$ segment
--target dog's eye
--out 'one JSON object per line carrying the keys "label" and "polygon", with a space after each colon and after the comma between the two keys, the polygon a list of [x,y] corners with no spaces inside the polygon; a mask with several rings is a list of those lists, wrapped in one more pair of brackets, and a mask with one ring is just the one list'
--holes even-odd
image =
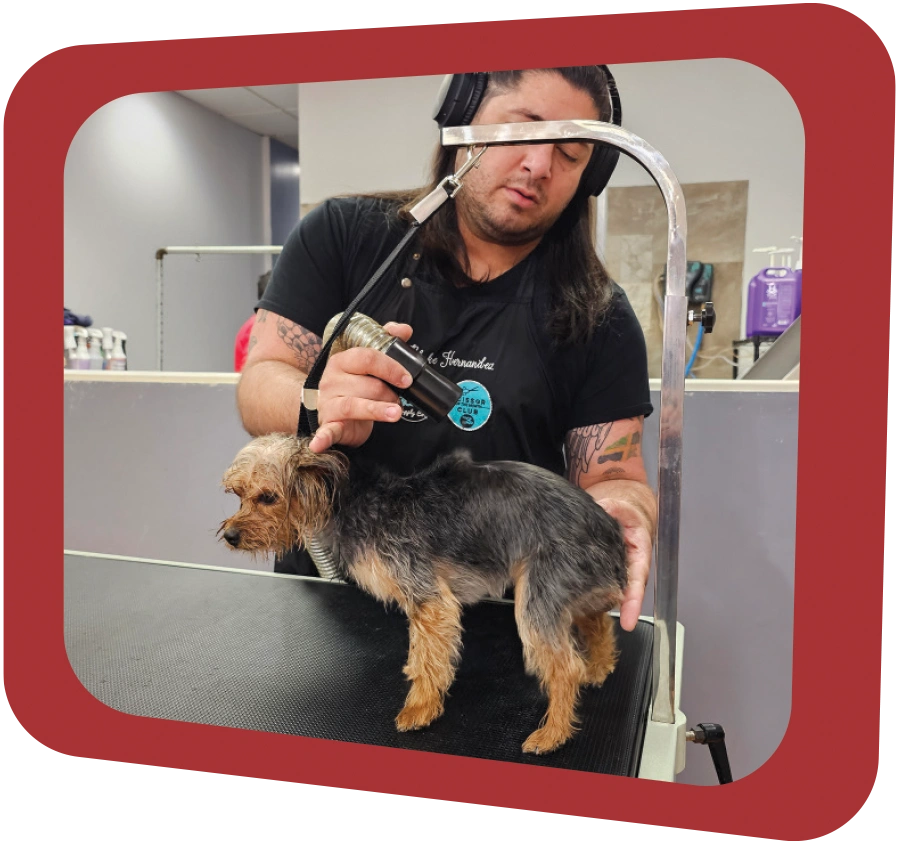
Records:
{"label": "dog's eye", "polygon": [[271,505],[275,504],[278,500],[278,496],[274,493],[270,492],[266,492],[261,494],[257,497],[257,501],[261,504],[267,505]]}

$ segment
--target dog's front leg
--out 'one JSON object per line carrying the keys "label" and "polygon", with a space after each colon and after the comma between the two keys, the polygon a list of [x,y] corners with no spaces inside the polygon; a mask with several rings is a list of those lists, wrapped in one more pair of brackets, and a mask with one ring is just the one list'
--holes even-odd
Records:
{"label": "dog's front leg", "polygon": [[461,607],[445,582],[438,581],[438,595],[410,607],[409,614],[410,645],[408,660],[403,672],[412,683],[404,707],[395,720],[398,731],[415,730],[428,725],[443,713],[444,698],[453,681],[461,644]]}

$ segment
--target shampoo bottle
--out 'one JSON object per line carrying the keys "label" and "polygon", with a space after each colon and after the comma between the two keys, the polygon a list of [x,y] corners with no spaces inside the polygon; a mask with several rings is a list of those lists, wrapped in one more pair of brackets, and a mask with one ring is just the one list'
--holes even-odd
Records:
{"label": "shampoo bottle", "polygon": [[76,342],[74,334],[74,324],[64,325],[64,368],[69,369],[74,369],[73,363],[76,346]]}
{"label": "shampoo bottle", "polygon": [[109,364],[109,370],[127,370],[127,363],[124,348],[124,342],[127,338],[126,333],[119,331],[112,331],[113,343],[113,347]]}
{"label": "shampoo bottle", "polygon": [[802,264],[803,238],[800,236],[791,236],[791,239],[799,243],[799,254],[794,268],[797,281],[797,301],[798,315],[801,307],[802,281]]}
{"label": "shampoo bottle", "polygon": [[113,329],[109,327],[105,327],[101,329],[103,338],[101,346],[103,358],[103,369],[106,370],[110,369],[110,364],[112,356],[112,352],[114,347],[113,336]]}
{"label": "shampoo bottle", "polygon": [[90,369],[95,370],[102,370],[104,362],[101,345],[103,338],[103,333],[98,329],[88,329],[88,346],[90,358]]}
{"label": "shampoo bottle", "polygon": [[76,343],[76,347],[73,355],[70,359],[70,368],[82,370],[86,370],[91,368],[90,353],[87,346],[87,330],[81,327],[75,326],[73,332]]}
{"label": "shampoo bottle", "polygon": [[788,253],[792,253],[793,249],[780,250],[775,247],[764,247],[752,251],[770,253],[770,263],[750,280],[748,288],[746,334],[748,338],[759,335],[780,335],[791,325],[800,313],[799,283],[795,273],[789,266]]}

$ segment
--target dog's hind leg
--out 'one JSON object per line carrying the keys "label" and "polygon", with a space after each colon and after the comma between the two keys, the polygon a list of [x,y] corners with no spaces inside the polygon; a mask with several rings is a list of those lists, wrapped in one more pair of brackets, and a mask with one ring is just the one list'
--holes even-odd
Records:
{"label": "dog's hind leg", "polygon": [[575,617],[574,621],[583,641],[586,652],[586,683],[600,686],[615,668],[619,654],[612,619],[604,612]]}
{"label": "dog's hind leg", "polygon": [[412,683],[404,707],[395,719],[398,731],[415,730],[428,725],[443,713],[445,695],[453,681],[461,645],[461,607],[445,581],[438,579],[438,595],[411,607],[408,611],[409,618],[410,644],[408,660],[403,672]]}
{"label": "dog's hind leg", "polygon": [[517,580],[515,608],[517,625],[522,642],[526,669],[539,678],[543,690],[549,699],[548,708],[539,728],[528,737],[522,746],[523,752],[539,754],[549,753],[563,744],[576,732],[577,718],[575,713],[580,687],[586,680],[586,663],[576,648],[572,635],[570,622],[566,618],[557,617],[550,628],[538,621],[538,617],[528,605],[527,575]]}

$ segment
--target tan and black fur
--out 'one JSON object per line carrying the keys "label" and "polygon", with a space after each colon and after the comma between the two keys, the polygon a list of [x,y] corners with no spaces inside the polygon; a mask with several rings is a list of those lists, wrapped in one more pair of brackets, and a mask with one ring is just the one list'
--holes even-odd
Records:
{"label": "tan and black fur", "polygon": [[240,510],[221,525],[220,533],[233,548],[251,553],[282,552],[312,536],[329,545],[341,573],[371,595],[400,607],[409,618],[410,644],[405,673],[411,684],[405,704],[395,722],[401,732],[425,727],[441,715],[460,655],[462,607],[488,597],[501,597],[510,586],[514,589],[516,619],[527,670],[538,677],[550,704],[541,725],[524,741],[523,751],[541,754],[555,750],[574,734],[580,686],[602,683],[617,663],[616,639],[607,611],[620,604],[626,583],[625,548],[620,526],[583,491],[551,472],[527,464],[503,461],[474,463],[464,451],[448,454],[423,471],[403,478],[334,450],[318,455],[308,449],[309,440],[286,435],[270,435],[254,439],[240,452],[224,478],[225,488],[241,497]]}

